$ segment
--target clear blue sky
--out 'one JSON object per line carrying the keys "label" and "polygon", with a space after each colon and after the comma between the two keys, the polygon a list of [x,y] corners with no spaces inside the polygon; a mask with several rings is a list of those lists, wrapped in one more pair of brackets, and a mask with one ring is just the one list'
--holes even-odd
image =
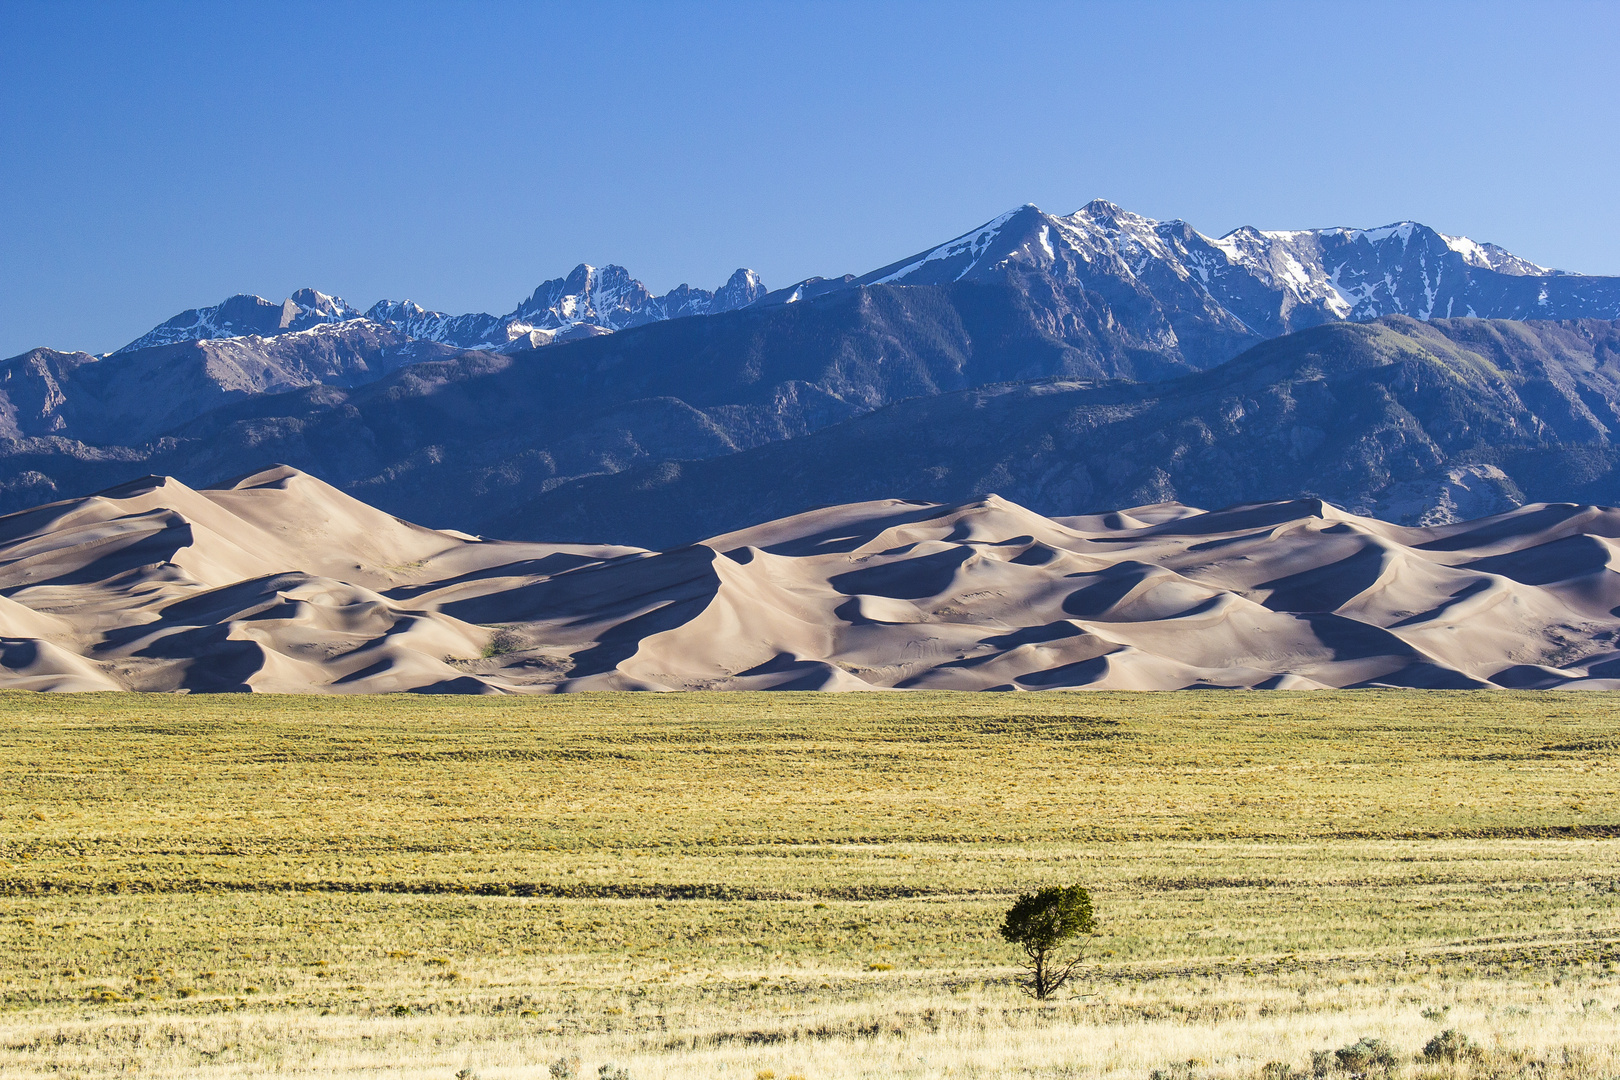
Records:
{"label": "clear blue sky", "polygon": [[537,284],[582,262],[623,264],[658,292],[684,281],[712,289],[739,265],[755,267],[774,288],[812,274],[859,273],[954,236],[1023,201],[1066,214],[1096,196],[1217,235],[1244,223],[1266,228],[1373,225],[1410,217],[1571,271],[1620,274],[1620,4],[1610,3],[943,3],[223,3],[0,3],[0,357],[39,345],[101,352],[181,310],[247,291],[278,299],[307,284],[361,305],[407,297],[443,311],[507,311]]}

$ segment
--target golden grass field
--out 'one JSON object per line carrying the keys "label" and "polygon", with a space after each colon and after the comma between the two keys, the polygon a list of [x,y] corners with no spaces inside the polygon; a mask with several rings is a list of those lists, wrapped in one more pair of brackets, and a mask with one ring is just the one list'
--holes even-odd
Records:
{"label": "golden grass field", "polygon": [[[1192,693],[579,695],[524,699],[0,694],[0,1076],[550,1078],[560,1058],[585,1079],[609,1065],[635,1080],[908,1077],[1278,1078],[1312,1072],[1312,1054],[1375,1036],[1399,1052],[1399,1076],[1620,1076],[1620,707],[1604,694],[1373,691]],[[1100,925],[1079,985],[1039,1004],[1013,986],[1015,955],[995,929],[1018,890],[1077,881],[1092,889]],[[1481,1052],[1456,1063],[1418,1059],[1425,1042],[1446,1028],[1463,1032]]]}

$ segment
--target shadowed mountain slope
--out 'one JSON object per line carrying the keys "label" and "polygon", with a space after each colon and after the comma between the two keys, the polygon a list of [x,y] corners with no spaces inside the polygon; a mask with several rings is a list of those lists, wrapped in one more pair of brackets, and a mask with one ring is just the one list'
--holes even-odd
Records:
{"label": "shadowed mountain slope", "polygon": [[0,362],[0,438],[62,437],[90,444],[140,446],[227,403],[253,397],[269,397],[308,386],[353,387],[411,364],[457,356],[460,351],[430,342],[413,341],[396,332],[371,323],[351,322],[316,327],[271,337],[249,336],[156,345],[107,357],[40,349]]}
{"label": "shadowed mountain slope", "polygon": [[296,470],[279,466],[203,492],[160,476],[0,518],[0,686],[43,690],[543,692],[596,689],[988,689],[1389,686],[1620,687],[1620,510],[1547,503],[1482,520],[1427,528],[1401,528],[1311,500],[1247,505],[1212,513],[1170,503],[1088,517],[1048,518],[994,495],[956,506],[884,500],[834,507],[742,529],[670,551],[485,541],[399,522]]}
{"label": "shadowed mountain slope", "polygon": [[898,495],[937,503],[971,499],[995,491],[1043,513],[1059,515],[1169,499],[1215,506],[1280,496],[1318,497],[1409,524],[1440,523],[1506,510],[1529,500],[1568,499],[1620,504],[1615,432],[1620,430],[1620,326],[1612,322],[1538,323],[1472,320],[1417,321],[1394,316],[1371,324],[1334,324],[1267,342],[1218,369],[1156,384],[1050,381],[996,386],[906,401],[801,438],[709,460],[662,463],[560,485],[510,513],[474,525],[496,534],[555,540],[598,535],[646,546],[675,545],[764,517],[789,515],[816,506]]}
{"label": "shadowed mountain slope", "polygon": [[[1390,318],[1367,324],[1336,323],[1275,339],[1212,371],[1142,385],[1101,379],[1086,355],[1046,335],[1015,311],[1008,291],[963,286],[849,289],[818,303],[755,307],[714,317],[668,321],[579,343],[514,355],[463,351],[357,387],[309,386],[282,394],[242,395],[140,446],[99,445],[50,434],[0,440],[0,510],[108,487],[134,471],[160,472],[199,486],[281,459],[401,517],[548,542],[605,539],[659,548],[818,505],[900,496],[952,503],[998,491],[1044,513],[1060,515],[1172,499],[1213,506],[1285,496],[1320,497],[1406,523],[1447,521],[1501,511],[1529,500],[1619,502],[1613,433],[1620,424],[1620,329],[1611,321],[1551,323]],[[118,398],[139,413],[139,388]]]}

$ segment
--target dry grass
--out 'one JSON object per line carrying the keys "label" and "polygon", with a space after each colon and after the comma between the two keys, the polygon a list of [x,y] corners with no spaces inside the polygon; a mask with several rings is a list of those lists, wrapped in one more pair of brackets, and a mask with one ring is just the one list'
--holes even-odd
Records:
{"label": "dry grass", "polygon": [[[1617,1075],[1620,945],[1620,725],[1605,695],[1383,692],[986,695],[587,695],[543,700],[0,695],[0,1075],[237,1077],[288,1073],[404,1077],[549,1077],[548,1063],[576,1054],[584,1077],[610,1061],[636,1079],[895,1076],[1259,1077],[1268,1061],[1310,1074],[1311,1053],[1378,1036],[1399,1051],[1403,1075]],[[1012,955],[993,930],[1015,891],[1076,879],[1092,887],[1103,928],[1077,995],[1037,1006],[1010,986]],[[1413,1060],[1444,1027],[1468,1033],[1482,1056],[1454,1064]]]}

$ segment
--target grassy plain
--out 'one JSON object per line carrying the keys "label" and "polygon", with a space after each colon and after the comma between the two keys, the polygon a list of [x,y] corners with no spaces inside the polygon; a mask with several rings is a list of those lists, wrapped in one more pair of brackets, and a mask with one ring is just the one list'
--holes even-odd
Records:
{"label": "grassy plain", "polygon": [[[1311,1072],[1313,1053],[1377,1036],[1401,1053],[1401,1075],[1620,1076],[1620,707],[1603,694],[1379,692],[1125,694],[589,695],[528,699],[0,695],[0,1076],[252,1077],[274,1075],[550,1077],[549,1063],[576,1057],[582,1078],[610,1063],[636,1080],[962,1076],[1240,1078]],[[1014,957],[994,928],[1018,890],[1073,880],[1092,888],[1101,925],[1081,987],[1057,1002],[1033,1003],[1012,987]],[[1455,1064],[1414,1060],[1429,1038],[1450,1027],[1471,1037],[1482,1055]]]}

